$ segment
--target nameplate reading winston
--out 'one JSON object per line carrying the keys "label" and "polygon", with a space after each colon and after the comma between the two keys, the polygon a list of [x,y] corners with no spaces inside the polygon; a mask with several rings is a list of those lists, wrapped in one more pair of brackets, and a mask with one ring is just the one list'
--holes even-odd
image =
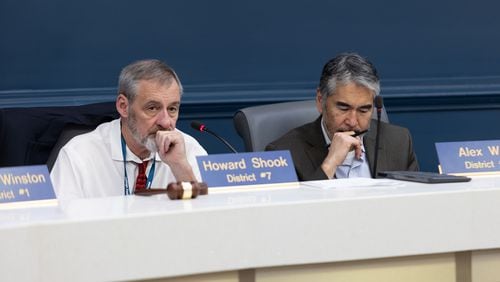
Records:
{"label": "nameplate reading winston", "polygon": [[473,175],[476,174],[500,174],[500,140],[488,140],[484,141],[449,142],[435,143],[440,165],[440,169],[442,173],[453,174]]}
{"label": "nameplate reading winston", "polygon": [[298,187],[298,182],[292,159],[289,151],[268,151],[264,152],[239,153],[235,154],[216,154],[196,157],[199,166],[203,182],[207,183],[209,188],[213,188],[230,187],[235,188],[243,186],[247,187],[256,186],[263,188],[268,187],[279,186]]}
{"label": "nameplate reading winston", "polygon": [[40,205],[40,206],[57,204],[55,194],[51,182],[49,173],[47,167],[44,165],[36,165],[34,166],[28,166],[8,167],[0,168],[0,208],[17,207],[21,207],[25,205],[33,206]]}

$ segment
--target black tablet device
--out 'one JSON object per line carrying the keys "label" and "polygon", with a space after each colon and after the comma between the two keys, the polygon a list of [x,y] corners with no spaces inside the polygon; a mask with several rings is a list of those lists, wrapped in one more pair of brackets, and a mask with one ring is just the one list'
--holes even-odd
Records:
{"label": "black tablet device", "polygon": [[471,180],[471,178],[464,176],[458,176],[445,174],[441,174],[432,172],[414,171],[383,171],[378,173],[378,176],[394,179],[408,181],[427,183],[442,183],[463,182],[467,182]]}

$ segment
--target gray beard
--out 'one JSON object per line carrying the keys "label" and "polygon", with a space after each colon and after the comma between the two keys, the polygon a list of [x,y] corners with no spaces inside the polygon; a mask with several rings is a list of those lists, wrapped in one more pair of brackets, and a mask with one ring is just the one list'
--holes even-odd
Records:
{"label": "gray beard", "polygon": [[142,145],[146,147],[149,151],[154,153],[158,152],[158,148],[156,144],[155,138],[151,136],[144,138],[143,141],[144,142],[141,142]]}
{"label": "gray beard", "polygon": [[149,151],[154,153],[158,152],[158,148],[156,144],[155,137],[153,136],[149,136],[149,135],[143,138],[142,139],[137,129],[136,123],[135,122],[135,118],[131,117],[133,118],[127,120],[127,125],[135,141],[145,147]]}

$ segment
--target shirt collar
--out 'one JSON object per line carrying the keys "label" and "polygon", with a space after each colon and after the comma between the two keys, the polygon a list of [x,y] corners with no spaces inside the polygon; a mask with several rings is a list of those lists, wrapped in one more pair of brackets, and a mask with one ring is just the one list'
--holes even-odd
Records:
{"label": "shirt collar", "polygon": [[331,143],[331,142],[330,138],[329,138],[324,125],[324,118],[322,115],[321,122],[321,126],[322,132],[325,142],[327,146],[328,147]]}

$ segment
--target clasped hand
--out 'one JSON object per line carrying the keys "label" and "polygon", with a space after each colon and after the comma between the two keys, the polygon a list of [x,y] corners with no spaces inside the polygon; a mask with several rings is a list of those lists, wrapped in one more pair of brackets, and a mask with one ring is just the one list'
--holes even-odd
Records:
{"label": "clasped hand", "polygon": [[347,155],[350,151],[354,150],[355,157],[359,159],[362,154],[361,141],[360,137],[353,137],[354,131],[350,131],[346,132],[336,132],[333,137],[329,149],[328,154],[321,166],[328,178],[333,178],[337,167],[343,163]]}
{"label": "clasped hand", "polygon": [[155,141],[158,149],[158,153],[162,161],[170,165],[176,163],[183,162],[183,161],[187,162],[185,150],[184,138],[180,132],[176,130],[159,130],[156,134]]}

